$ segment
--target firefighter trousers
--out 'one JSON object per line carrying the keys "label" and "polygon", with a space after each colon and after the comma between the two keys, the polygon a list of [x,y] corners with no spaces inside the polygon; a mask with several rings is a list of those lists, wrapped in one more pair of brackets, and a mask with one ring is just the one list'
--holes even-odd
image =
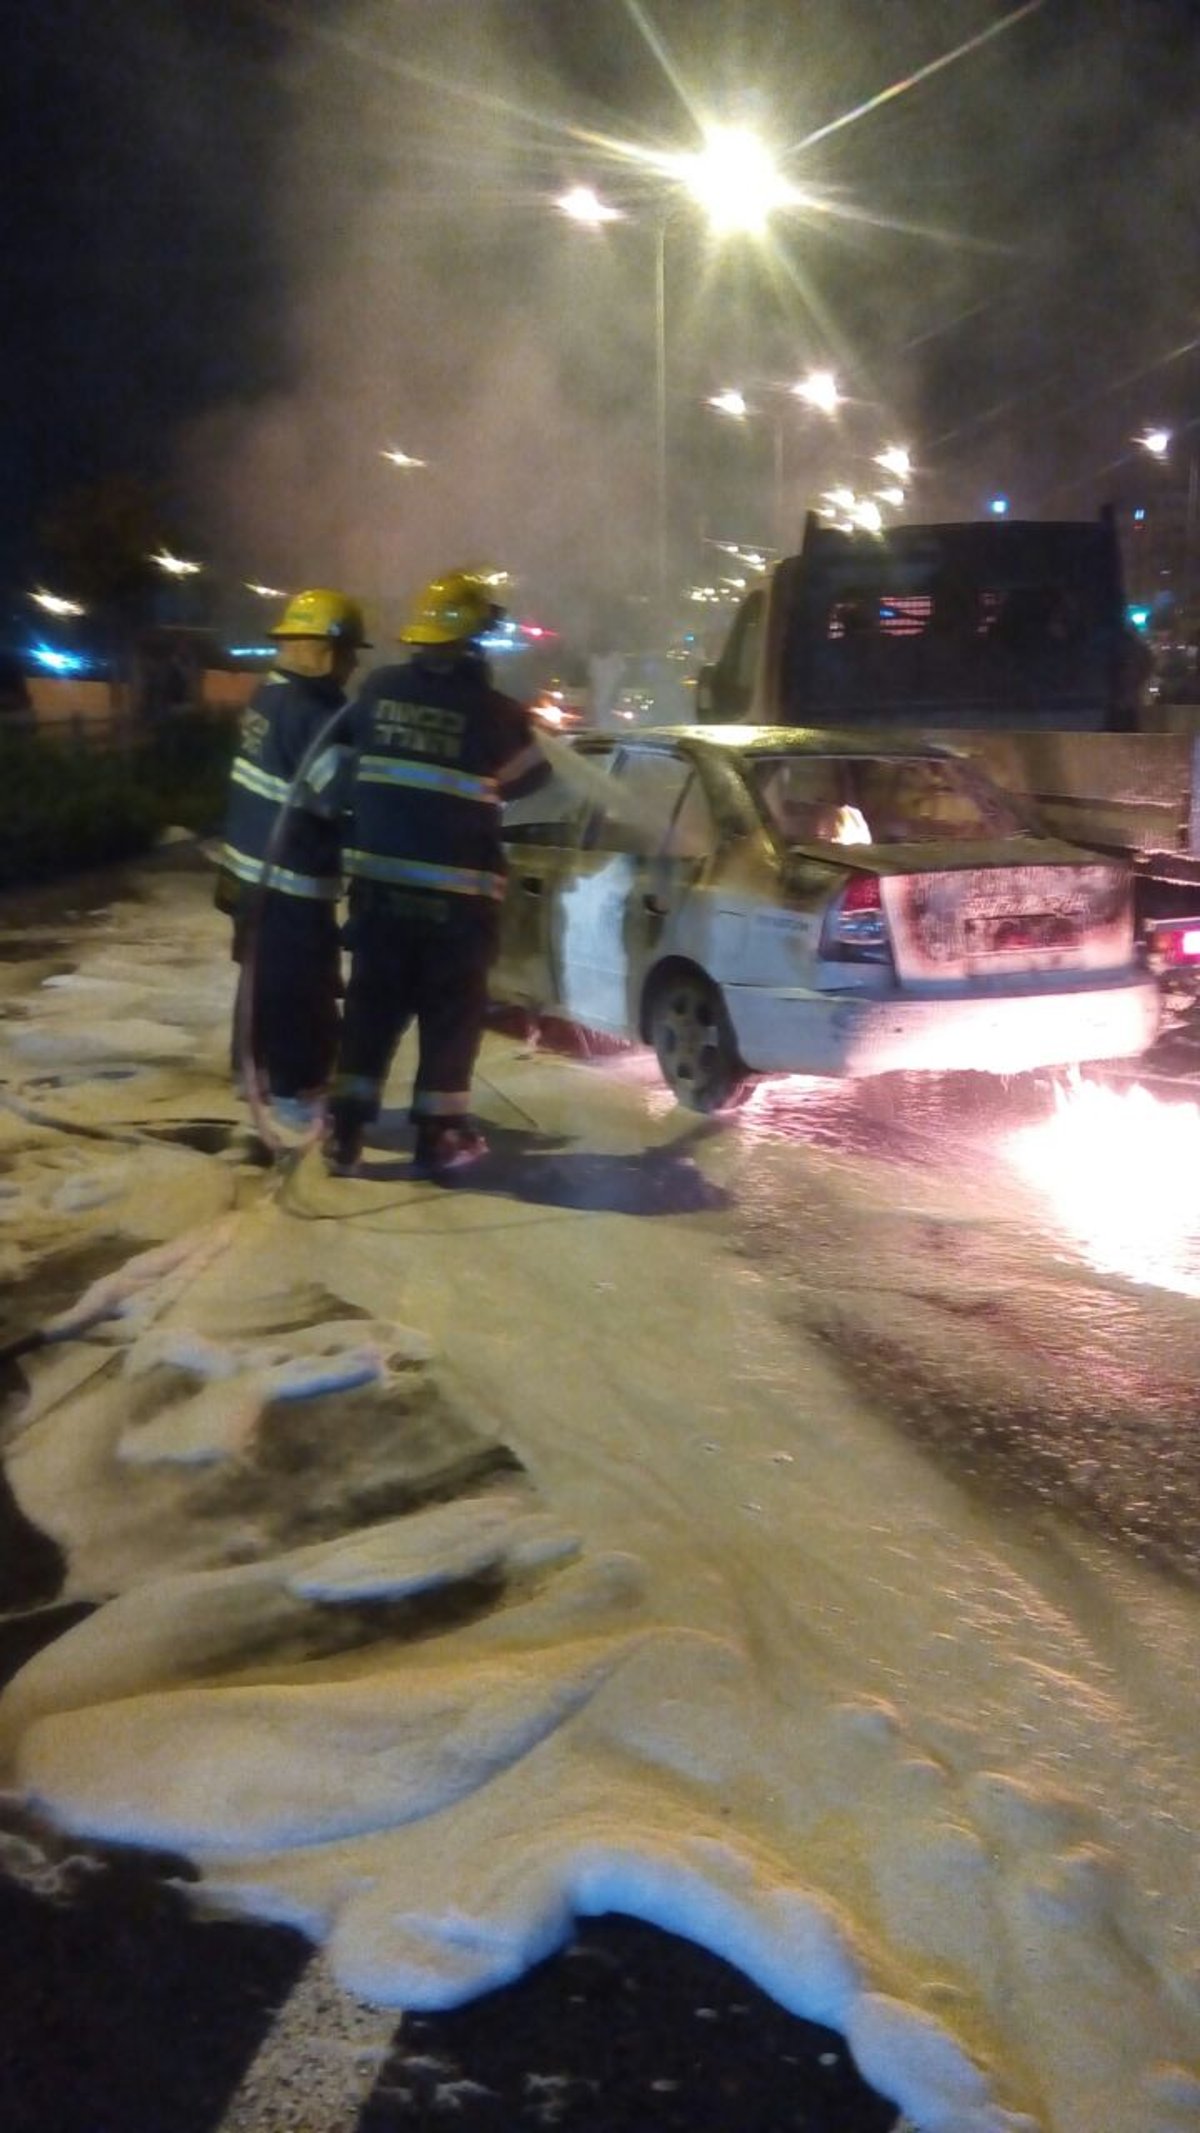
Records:
{"label": "firefighter trousers", "polygon": [[245,988],[251,986],[251,1044],[254,1060],[272,1096],[291,1097],[310,1094],[327,1086],[334,1066],[339,1033],[340,947],[336,907],[331,903],[270,891],[263,900],[260,917],[249,899],[234,916],[233,957],[241,965],[233,1026],[233,1058],[235,1073],[240,1065],[239,1031]]}
{"label": "firefighter trousers", "polygon": [[346,936],[351,959],[337,1069],[329,1108],[335,1127],[353,1129],[377,1117],[395,1050],[411,1021],[417,1020],[419,1051],[411,1104],[412,1119],[461,1118],[469,1111],[471,1083],[486,1013],[488,973],[497,947],[498,907],[482,899],[413,894],[366,887],[354,890]]}

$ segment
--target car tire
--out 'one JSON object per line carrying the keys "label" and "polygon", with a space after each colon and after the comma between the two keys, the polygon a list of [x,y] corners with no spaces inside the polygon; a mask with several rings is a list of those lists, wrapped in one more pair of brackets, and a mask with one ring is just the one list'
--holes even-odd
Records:
{"label": "car tire", "polygon": [[683,967],[664,974],[656,985],[649,1005],[648,1030],[663,1078],[681,1106],[708,1115],[737,1107],[748,1092],[752,1080],[739,1054],[720,991],[698,970]]}

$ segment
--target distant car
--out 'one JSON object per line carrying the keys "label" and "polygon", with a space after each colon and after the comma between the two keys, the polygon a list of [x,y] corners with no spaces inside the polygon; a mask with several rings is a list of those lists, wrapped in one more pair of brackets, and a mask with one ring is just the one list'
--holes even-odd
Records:
{"label": "distant car", "polygon": [[577,732],[587,724],[588,712],[587,688],[578,685],[570,686],[554,677],[530,700],[529,709],[535,719],[552,731],[565,735]]}
{"label": "distant car", "polygon": [[656,727],[677,724],[693,715],[692,696],[695,678],[687,673],[684,662],[674,654],[656,656],[633,655],[628,658],[603,723],[610,726]]}
{"label": "distant car", "polygon": [[562,775],[506,811],[504,833],[510,870],[492,998],[653,1046],[663,1075],[681,1104],[705,1113],[731,1105],[753,1077],[765,1075],[868,1076],[894,1070],[1012,1072],[1142,1053],[1157,1033],[1158,991],[1135,951],[1129,874],[1120,864],[1031,832],[1009,800],[953,749],[831,732],[731,725],[580,737],[571,752],[582,773]]}

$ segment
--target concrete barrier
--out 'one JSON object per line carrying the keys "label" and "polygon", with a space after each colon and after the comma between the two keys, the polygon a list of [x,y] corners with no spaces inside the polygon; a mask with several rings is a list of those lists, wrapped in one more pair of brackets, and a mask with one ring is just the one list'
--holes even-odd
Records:
{"label": "concrete barrier", "polygon": [[[49,676],[29,677],[30,712],[9,714],[0,724],[0,730],[35,732],[51,738],[99,745],[119,743],[136,731],[128,687],[101,681]],[[199,702],[189,708],[224,714],[243,710],[263,676],[257,671],[213,669],[201,673]]]}
{"label": "concrete barrier", "polygon": [[223,711],[244,709],[252,694],[264,677],[263,671],[232,670],[205,670],[202,676],[202,703],[204,708]]}
{"label": "concrete barrier", "polygon": [[123,705],[114,703],[108,682],[34,676],[28,682],[29,695],[38,726],[49,726],[79,720],[90,721],[124,716]]}

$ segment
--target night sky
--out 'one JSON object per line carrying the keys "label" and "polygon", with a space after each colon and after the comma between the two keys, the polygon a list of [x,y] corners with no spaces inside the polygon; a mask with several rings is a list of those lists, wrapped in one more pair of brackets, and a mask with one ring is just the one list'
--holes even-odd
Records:
{"label": "night sky", "polygon": [[[1070,515],[1138,485],[1146,468],[1131,435],[1150,421],[1184,431],[1200,414],[1200,65],[1200,10],[1182,0],[1047,0],[973,50],[830,132],[834,123],[1017,11],[978,0],[272,0],[38,0],[10,31],[4,82],[6,322],[0,345],[4,481],[0,568],[15,585],[35,566],[37,524],[72,484],[123,471],[163,480],[185,539],[230,578],[350,580],[370,597],[449,561],[487,553],[517,569],[537,600],[568,607],[583,586],[627,589],[645,575],[652,447],[653,223],[663,188],[634,151],[696,148],[704,119],[755,126],[822,207],[774,219],[766,246],[733,241],[715,255],[693,210],[675,217],[667,244],[672,527],[680,574],[696,569],[706,533],[769,539],[770,419],[724,429],[704,399],[730,383],[774,418],[782,385],[813,363],[831,363],[851,400],[835,430],[791,403],[786,440],[790,497],[848,477],[890,438],[913,444],[922,510],[977,514],[998,489],[1029,514]],[[552,210],[555,193],[584,181],[627,210],[627,220],[600,235],[574,229]],[[399,474],[379,456],[391,444],[429,461],[420,473]]]}

